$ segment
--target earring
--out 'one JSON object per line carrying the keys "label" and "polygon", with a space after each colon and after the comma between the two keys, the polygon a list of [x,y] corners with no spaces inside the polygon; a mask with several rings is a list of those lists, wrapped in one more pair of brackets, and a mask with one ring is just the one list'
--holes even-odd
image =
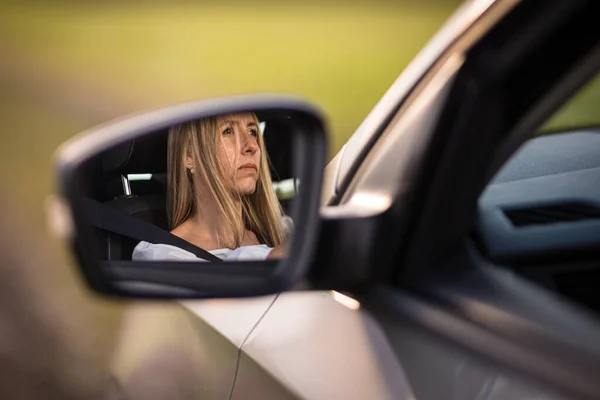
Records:
{"label": "earring", "polygon": [[194,174],[194,170],[195,169],[191,168],[189,170],[191,174]]}

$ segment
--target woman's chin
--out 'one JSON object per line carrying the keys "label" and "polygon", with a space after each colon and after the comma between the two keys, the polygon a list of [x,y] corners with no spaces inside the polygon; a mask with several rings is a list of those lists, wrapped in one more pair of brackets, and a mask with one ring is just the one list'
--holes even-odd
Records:
{"label": "woman's chin", "polygon": [[256,190],[256,183],[251,183],[253,184],[242,184],[237,186],[235,190],[238,195],[246,196],[254,194]]}

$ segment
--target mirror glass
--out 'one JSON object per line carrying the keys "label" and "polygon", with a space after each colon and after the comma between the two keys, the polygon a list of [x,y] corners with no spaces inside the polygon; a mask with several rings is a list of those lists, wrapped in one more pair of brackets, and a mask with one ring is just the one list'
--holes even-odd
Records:
{"label": "mirror glass", "polygon": [[263,110],[216,115],[206,118],[179,122],[164,128],[138,134],[135,138],[114,144],[87,161],[80,172],[80,181],[83,188],[83,216],[91,230],[95,249],[84,249],[94,252],[99,261],[134,261],[216,262],[269,260],[285,258],[294,233],[294,201],[301,189],[299,171],[302,160],[298,159],[300,143],[295,132],[299,129],[291,112]]}

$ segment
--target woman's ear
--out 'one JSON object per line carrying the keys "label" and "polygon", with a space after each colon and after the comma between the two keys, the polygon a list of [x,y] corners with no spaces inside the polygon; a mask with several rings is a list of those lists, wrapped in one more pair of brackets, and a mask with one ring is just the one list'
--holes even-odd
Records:
{"label": "woman's ear", "polygon": [[184,162],[187,169],[188,167],[188,169],[193,167],[193,162],[192,157],[188,155],[184,157]]}
{"label": "woman's ear", "polygon": [[192,157],[188,155],[184,157],[184,162],[185,166],[192,174],[194,173],[194,169],[193,166],[194,166]]}

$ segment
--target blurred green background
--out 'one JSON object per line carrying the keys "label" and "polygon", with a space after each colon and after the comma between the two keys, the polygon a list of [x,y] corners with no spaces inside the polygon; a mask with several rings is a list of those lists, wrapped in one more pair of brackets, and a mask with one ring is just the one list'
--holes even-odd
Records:
{"label": "blurred green background", "polygon": [[442,1],[393,1],[316,2],[114,2],[63,2],[4,3],[0,15],[0,48],[2,58],[0,95],[3,131],[0,184],[27,209],[37,223],[42,223],[41,201],[50,190],[50,156],[59,143],[83,129],[130,112],[194,99],[240,93],[279,92],[295,94],[313,101],[326,112],[332,136],[330,156],[335,154],[391,84],[460,2],[456,0]]}

